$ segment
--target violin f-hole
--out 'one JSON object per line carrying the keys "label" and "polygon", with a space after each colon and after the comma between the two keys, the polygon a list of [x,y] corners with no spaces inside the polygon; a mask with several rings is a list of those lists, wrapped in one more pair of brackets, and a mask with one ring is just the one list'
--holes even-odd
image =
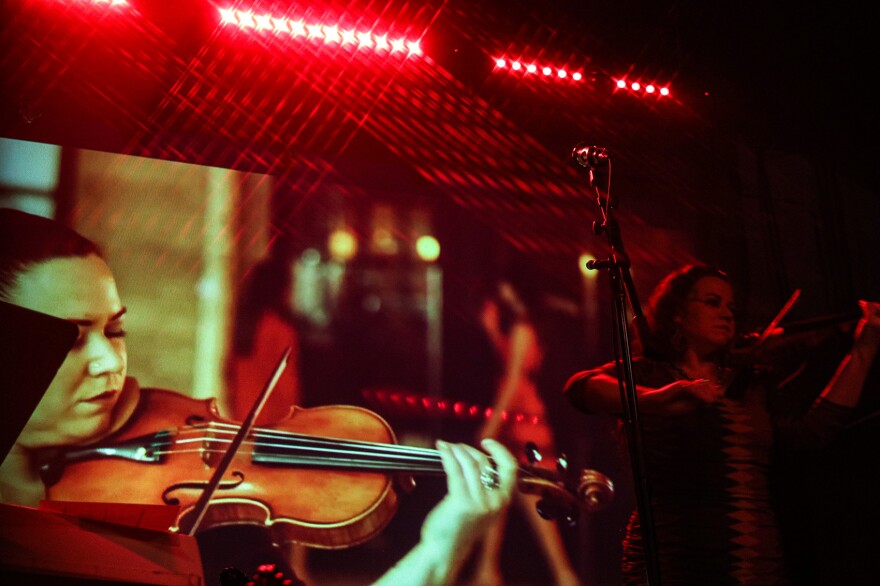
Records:
{"label": "violin f-hole", "polygon": [[[196,481],[192,482],[184,482],[172,484],[165,489],[162,494],[162,502],[168,505],[179,505],[181,500],[170,495],[175,491],[188,489],[197,490],[205,490],[209,483],[206,481]],[[217,490],[231,490],[236,488],[244,482],[245,476],[241,471],[234,471],[231,473],[237,480],[223,481],[218,485]]]}

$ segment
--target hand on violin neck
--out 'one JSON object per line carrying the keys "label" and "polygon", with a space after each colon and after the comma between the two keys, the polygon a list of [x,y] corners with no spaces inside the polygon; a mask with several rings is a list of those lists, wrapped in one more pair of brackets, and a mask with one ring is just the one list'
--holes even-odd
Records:
{"label": "hand on violin neck", "polygon": [[[454,444],[438,441],[437,446],[447,478],[448,493],[429,515],[423,527],[422,534],[423,539],[458,542],[464,539],[477,538],[488,521],[494,519],[509,503],[516,484],[518,465],[512,454],[496,440],[486,439],[481,442],[489,455],[465,444]],[[496,478],[492,483],[486,483],[487,474]]]}
{"label": "hand on violin neck", "polygon": [[860,299],[859,304],[862,312],[862,316],[856,328],[854,336],[854,346],[855,350],[862,349],[875,353],[880,345],[880,302],[871,302]]}
{"label": "hand on violin neck", "polygon": [[483,536],[504,508],[508,506],[515,486],[518,466],[512,454],[499,442],[487,439],[481,443],[489,455],[465,444],[454,444],[438,441],[437,446],[447,478],[448,493],[428,515],[423,524],[419,543],[397,564],[373,585],[420,584],[424,586],[452,584],[475,542]]}

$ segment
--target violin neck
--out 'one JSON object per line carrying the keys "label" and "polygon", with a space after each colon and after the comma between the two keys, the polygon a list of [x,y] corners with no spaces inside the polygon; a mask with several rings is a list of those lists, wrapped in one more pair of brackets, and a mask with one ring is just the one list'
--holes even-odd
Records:
{"label": "violin neck", "polygon": [[254,445],[252,452],[252,463],[264,465],[359,471],[394,472],[442,475],[444,472],[438,451],[425,448],[417,448],[392,444],[385,444],[309,436],[292,436],[283,439],[277,438],[259,439]]}

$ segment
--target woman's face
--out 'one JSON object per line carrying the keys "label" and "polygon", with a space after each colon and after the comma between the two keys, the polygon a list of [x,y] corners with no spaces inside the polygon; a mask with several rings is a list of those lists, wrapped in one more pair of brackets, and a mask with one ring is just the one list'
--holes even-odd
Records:
{"label": "woman's face", "polygon": [[733,292],[729,283],[718,277],[703,277],[696,282],[686,298],[682,313],[676,320],[689,347],[700,353],[714,352],[726,346],[733,338],[735,332]]}
{"label": "woman's face", "polygon": [[17,305],[67,320],[79,326],[79,336],[19,437],[18,444],[27,448],[84,443],[102,436],[110,426],[112,412],[120,398],[127,367],[127,359],[123,318],[125,309],[121,304],[115,282],[109,268],[103,260],[94,255],[87,257],[59,258],[41,263],[20,274],[7,300]]}

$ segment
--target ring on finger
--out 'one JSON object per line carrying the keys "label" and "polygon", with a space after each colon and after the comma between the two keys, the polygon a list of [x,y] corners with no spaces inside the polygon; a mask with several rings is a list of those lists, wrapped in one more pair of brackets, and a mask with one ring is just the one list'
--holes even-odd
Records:
{"label": "ring on finger", "polygon": [[500,486],[498,471],[493,468],[488,466],[484,467],[480,475],[480,482],[487,490],[494,490]]}

